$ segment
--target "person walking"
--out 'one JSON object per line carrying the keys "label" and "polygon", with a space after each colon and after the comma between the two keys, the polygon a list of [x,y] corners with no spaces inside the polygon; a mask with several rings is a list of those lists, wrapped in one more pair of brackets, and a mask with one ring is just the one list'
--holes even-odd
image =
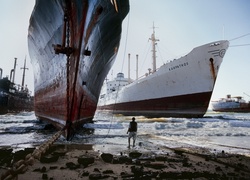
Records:
{"label": "person walking", "polygon": [[130,121],[129,127],[127,132],[128,136],[128,148],[130,148],[130,139],[133,138],[133,147],[135,147],[135,143],[137,134],[137,122],[135,122],[135,118],[133,116],[131,123]]}

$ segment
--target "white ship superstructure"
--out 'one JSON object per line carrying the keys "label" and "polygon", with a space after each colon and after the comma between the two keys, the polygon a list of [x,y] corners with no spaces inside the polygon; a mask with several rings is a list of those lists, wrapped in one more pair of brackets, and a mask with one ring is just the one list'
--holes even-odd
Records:
{"label": "white ship superstructure", "polygon": [[118,73],[116,78],[114,80],[105,82],[102,88],[101,94],[100,95],[100,99],[106,98],[105,97],[107,93],[107,95],[110,94],[116,94],[112,92],[118,92],[119,89],[121,89],[121,87],[127,86],[129,84],[129,80],[128,78],[124,78],[124,74],[122,73]]}

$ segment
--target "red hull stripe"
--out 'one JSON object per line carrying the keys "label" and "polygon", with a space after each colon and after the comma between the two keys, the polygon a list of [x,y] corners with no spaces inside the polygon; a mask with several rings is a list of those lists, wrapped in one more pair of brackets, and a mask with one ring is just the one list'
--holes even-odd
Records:
{"label": "red hull stripe", "polygon": [[145,100],[141,101],[134,101],[103,106],[99,106],[97,110],[106,110],[113,111],[113,113],[118,113],[126,115],[141,115],[155,117],[202,117],[206,113],[212,93],[213,92],[207,92],[203,93],[200,93],[185,95],[170,97],[154,99]]}

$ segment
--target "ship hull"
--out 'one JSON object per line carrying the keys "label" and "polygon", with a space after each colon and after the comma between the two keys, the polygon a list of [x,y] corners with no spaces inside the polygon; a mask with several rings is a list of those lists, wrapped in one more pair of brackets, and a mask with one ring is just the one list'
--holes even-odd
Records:
{"label": "ship hull", "polygon": [[34,108],[33,97],[30,96],[28,90],[26,91],[19,90],[15,88],[15,84],[10,82],[11,81],[6,78],[2,78],[4,79],[0,79],[0,114],[13,113],[17,113],[23,111],[33,111]]}
{"label": "ship hull", "polygon": [[0,114],[4,114],[8,113],[8,96],[4,95],[1,95],[0,98]]}
{"label": "ship hull", "polygon": [[214,87],[221,63],[228,46],[228,41],[221,41],[218,43],[211,43],[195,48],[187,55],[166,64],[161,67],[155,72],[124,87],[122,87],[117,91],[104,95],[100,96],[104,98],[99,98],[98,107],[99,110],[105,110],[126,115],[141,115],[153,117],[201,117],[206,113]]}
{"label": "ship hull", "polygon": [[13,113],[15,113],[25,111],[33,111],[34,108],[33,103],[33,99],[31,98],[23,98],[12,96],[8,96],[10,97],[0,97],[0,114]]}
{"label": "ship hull", "polygon": [[106,110],[114,112],[118,114],[138,116],[142,115],[148,117],[187,117],[185,118],[194,117],[202,117],[205,113],[207,109],[212,92],[207,92],[205,93],[199,93],[195,94],[183,95],[172,97],[159,98],[155,99],[151,99],[139,101],[128,102],[98,107],[99,110]]}
{"label": "ship hull", "polygon": [[244,108],[231,108],[227,109],[229,108],[221,109],[213,109],[213,111],[220,112],[228,112],[243,113],[250,113],[250,107],[246,108],[242,107]]}
{"label": "ship hull", "polygon": [[1,97],[0,98],[0,114],[15,113],[21,112],[24,111],[33,111],[34,107],[33,102],[33,98],[21,98],[16,96],[8,95],[9,96]]}
{"label": "ship hull", "polygon": [[246,103],[232,102],[223,102],[225,103],[217,102],[213,102],[212,104],[213,108],[212,109],[213,111],[222,112],[232,112],[249,113],[250,111],[250,103]]}
{"label": "ship hull", "polygon": [[[75,125],[81,124],[92,119],[95,113],[97,103],[100,91],[103,81],[114,62],[119,46],[121,34],[121,26],[122,22],[129,10],[129,6],[128,1],[116,1],[116,5],[108,0],[87,0],[79,1],[61,0],[49,1],[37,0],[30,21],[28,39],[29,51],[34,71],[34,78],[35,92],[34,96],[35,114],[39,119],[46,120],[53,124],[60,129],[65,128],[66,124]],[[56,52],[55,47],[62,47],[67,50]]]}

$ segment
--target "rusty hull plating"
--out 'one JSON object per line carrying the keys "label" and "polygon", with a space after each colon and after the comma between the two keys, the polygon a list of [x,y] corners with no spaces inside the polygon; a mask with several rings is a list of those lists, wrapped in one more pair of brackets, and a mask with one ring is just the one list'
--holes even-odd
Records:
{"label": "rusty hull plating", "polygon": [[32,14],[30,20],[28,39],[29,52],[34,70],[35,98],[35,113],[38,118],[47,120],[57,127],[61,129],[67,125],[66,137],[72,125],[80,124],[93,119],[101,87],[106,76],[113,64],[119,47],[121,32],[121,25],[129,10],[129,4],[128,0],[117,0],[113,1],[107,0],[85,0],[81,1],[71,0],[57,0],[51,1],[37,0]]}

